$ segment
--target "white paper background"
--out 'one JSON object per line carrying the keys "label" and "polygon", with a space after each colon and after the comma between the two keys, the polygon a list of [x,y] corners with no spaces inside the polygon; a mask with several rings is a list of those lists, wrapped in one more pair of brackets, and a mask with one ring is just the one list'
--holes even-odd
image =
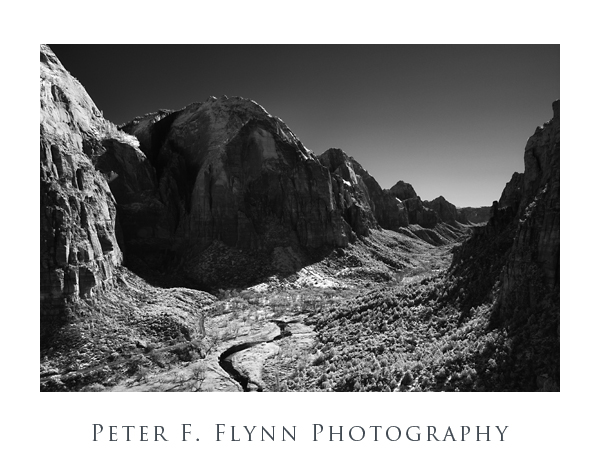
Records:
{"label": "white paper background", "polygon": [[[594,450],[598,379],[595,359],[598,306],[592,295],[597,290],[596,213],[598,90],[598,50],[597,15],[583,2],[570,1],[565,8],[557,2],[428,2],[409,6],[373,1],[352,7],[347,2],[223,2],[220,6],[171,2],[104,2],[84,5],[81,1],[4,5],[2,41],[3,146],[2,221],[3,271],[2,408],[1,439],[3,465],[93,466],[128,465],[414,465],[591,465],[597,457]],[[38,182],[38,77],[37,51],[40,43],[156,42],[193,43],[213,42],[492,43],[560,43],[563,129],[563,203],[561,393],[471,394],[104,394],[39,393]],[[405,430],[410,425],[436,425],[441,432],[448,426],[509,425],[504,442],[427,442],[311,441],[311,424],[340,426],[397,425]],[[297,426],[297,442],[215,442],[215,424]],[[163,425],[169,442],[92,442],[92,423],[107,425]],[[192,423],[193,441],[180,442],[181,423]]]}

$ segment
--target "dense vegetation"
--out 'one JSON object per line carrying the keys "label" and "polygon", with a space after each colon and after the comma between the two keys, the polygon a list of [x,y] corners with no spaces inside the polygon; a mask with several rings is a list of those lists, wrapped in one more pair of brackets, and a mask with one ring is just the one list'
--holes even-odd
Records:
{"label": "dense vegetation", "polygon": [[490,307],[484,306],[474,309],[469,319],[459,325],[460,312],[452,305],[443,305],[445,294],[445,279],[440,273],[416,283],[388,288],[381,288],[347,303],[336,305],[312,318],[318,333],[318,357],[314,360],[312,369],[305,371],[309,388],[342,391],[452,391],[493,390],[506,385],[505,376],[497,370],[505,364],[510,350],[506,332],[502,330],[487,330]]}
{"label": "dense vegetation", "polygon": [[552,337],[557,316],[552,316],[551,307],[543,307],[541,312],[530,315],[529,320],[516,326],[489,326],[493,308],[489,302],[470,309],[468,313],[462,312],[462,301],[468,297],[467,292],[458,286],[458,280],[441,272],[411,284],[383,287],[345,303],[339,303],[311,317],[318,333],[317,356],[310,367],[298,369],[293,376],[310,390],[357,391],[479,391],[532,390],[545,386],[539,375],[558,369],[558,341]]}

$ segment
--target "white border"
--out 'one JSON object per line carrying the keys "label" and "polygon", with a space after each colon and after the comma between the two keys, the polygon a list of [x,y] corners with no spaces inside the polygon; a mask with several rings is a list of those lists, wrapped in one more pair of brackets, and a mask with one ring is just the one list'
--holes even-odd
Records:
{"label": "white border", "polygon": [[[487,5],[480,2],[428,2],[421,6],[374,2],[354,8],[343,2],[306,2],[285,6],[280,2],[227,2],[222,6],[189,6],[175,1],[156,5],[149,2],[103,2],[85,7],[78,1],[8,7],[4,20],[12,26],[3,32],[3,89],[7,104],[2,115],[4,133],[3,234],[5,283],[3,356],[3,457],[19,464],[69,465],[164,465],[176,463],[243,465],[293,464],[338,465],[404,464],[517,465],[586,465],[596,457],[593,448],[597,372],[592,358],[598,311],[590,296],[596,280],[595,213],[593,206],[597,160],[595,130],[598,109],[597,34],[596,16],[579,1],[559,8],[557,2],[508,2]],[[115,43],[301,42],[306,43],[560,43],[564,159],[563,168],[563,277],[561,393],[555,394],[141,394],[39,394],[37,251],[38,239],[38,179],[36,51],[40,42]],[[300,437],[300,429],[314,423],[337,425],[435,425],[439,427],[467,425],[509,425],[505,443],[310,442],[308,437]],[[168,432],[184,422],[199,428],[201,442],[137,443],[91,443],[91,423],[146,425],[163,424]],[[214,423],[299,426],[297,443],[215,443],[213,434]]]}

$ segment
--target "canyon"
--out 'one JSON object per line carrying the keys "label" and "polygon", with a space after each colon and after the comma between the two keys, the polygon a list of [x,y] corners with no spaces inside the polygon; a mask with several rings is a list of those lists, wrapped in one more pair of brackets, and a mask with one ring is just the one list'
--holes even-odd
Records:
{"label": "canyon", "polygon": [[66,70],[48,46],[40,46],[40,369],[41,391],[340,391],[557,390],[559,386],[559,149],[560,102],[553,103],[554,117],[531,136],[524,151],[525,172],[515,174],[494,206],[458,208],[441,196],[429,201],[421,199],[409,183],[402,181],[385,190],[356,159],[337,147],[318,155],[307,149],[287,125],[253,100],[237,97],[212,97],[177,110],[158,110],[117,126],[105,119],[81,84]]}

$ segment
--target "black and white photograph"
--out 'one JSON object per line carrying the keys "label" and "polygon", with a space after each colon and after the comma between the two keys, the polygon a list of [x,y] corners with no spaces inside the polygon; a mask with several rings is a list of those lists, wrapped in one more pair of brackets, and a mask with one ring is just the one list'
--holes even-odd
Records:
{"label": "black and white photograph", "polygon": [[[3,402],[1,434],[4,464],[58,466],[362,466],[381,465],[499,467],[528,465],[593,465],[596,442],[597,247],[594,210],[597,169],[595,138],[600,97],[596,59],[600,37],[590,3],[522,2],[313,2],[115,2],[87,3],[61,0],[44,4],[10,3],[5,9],[2,81],[4,93],[3,130]],[[567,158],[560,159],[561,109],[565,119],[562,131]]]}
{"label": "black and white photograph", "polygon": [[560,44],[284,44],[104,45],[40,44],[40,313],[39,392],[555,392],[561,390],[560,301]]}

